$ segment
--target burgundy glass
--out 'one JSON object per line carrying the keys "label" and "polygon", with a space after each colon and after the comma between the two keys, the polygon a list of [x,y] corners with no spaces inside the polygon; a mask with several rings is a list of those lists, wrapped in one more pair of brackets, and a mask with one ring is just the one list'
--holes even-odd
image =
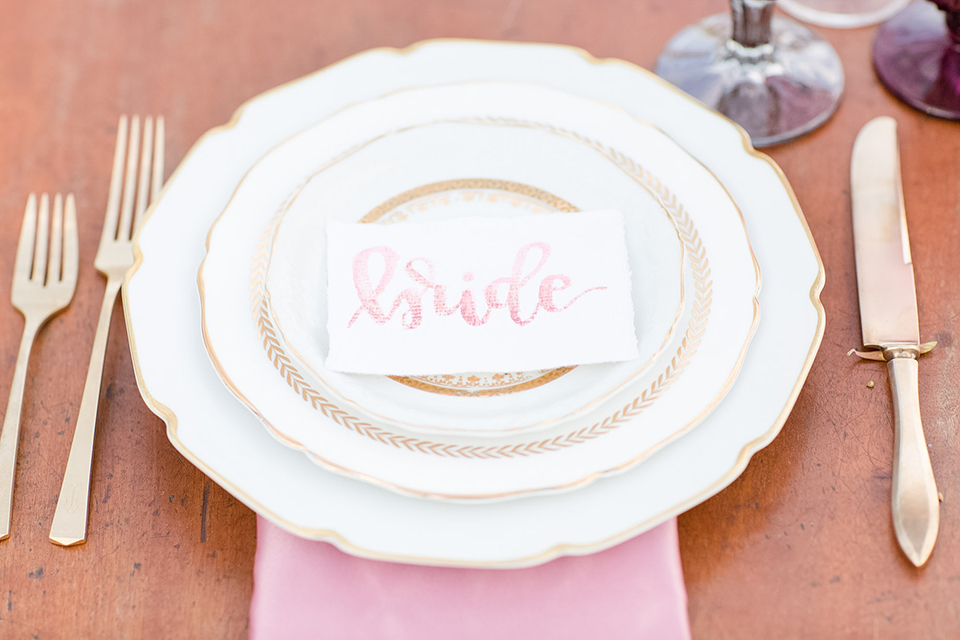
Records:
{"label": "burgundy glass", "polygon": [[746,129],[756,147],[772,145],[797,137],[823,124],[837,108],[843,91],[844,75],[840,59],[831,45],[805,27],[787,18],[773,17],[774,0],[730,0],[732,15],[715,15],[682,30],[669,41],[658,59],[656,73],[710,107],[726,115]]}
{"label": "burgundy glass", "polygon": [[931,115],[952,120],[960,120],[960,0],[939,0],[935,2],[917,2],[910,5],[879,28],[874,44],[873,59],[877,75],[890,92],[908,104]]}

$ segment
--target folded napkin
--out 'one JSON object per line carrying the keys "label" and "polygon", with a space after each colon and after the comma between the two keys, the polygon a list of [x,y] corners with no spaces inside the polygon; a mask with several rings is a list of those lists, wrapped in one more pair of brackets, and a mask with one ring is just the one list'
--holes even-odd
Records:
{"label": "folded napkin", "polygon": [[644,639],[669,640],[690,638],[685,595],[675,518],[642,535],[607,550],[592,555],[563,557],[533,568],[499,570],[438,568],[368,560],[347,555],[329,544],[301,539],[258,517],[258,540],[254,571],[254,590],[250,613],[251,640],[316,638],[373,640],[380,639],[524,639]]}
{"label": "folded napkin", "polygon": [[330,370],[351,373],[417,375],[539,370],[561,366],[631,360],[638,356],[630,271],[622,213],[615,210],[527,215],[512,217],[464,217],[447,220],[380,225],[328,221],[326,231],[328,251],[327,320],[330,348],[325,367]]}

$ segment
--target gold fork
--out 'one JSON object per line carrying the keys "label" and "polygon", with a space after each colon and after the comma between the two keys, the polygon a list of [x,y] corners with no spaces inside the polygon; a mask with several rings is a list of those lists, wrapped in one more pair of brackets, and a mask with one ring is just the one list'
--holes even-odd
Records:
{"label": "gold fork", "polygon": [[75,292],[78,272],[78,232],[74,196],[67,194],[65,217],[63,198],[57,193],[54,198],[52,229],[50,222],[49,198],[47,194],[40,196],[39,217],[36,194],[29,194],[16,256],[12,292],[12,303],[24,316],[24,327],[0,438],[0,540],[7,538],[10,534],[17,448],[24,387],[29,358],[35,336],[46,321],[69,305]]}
{"label": "gold fork", "polygon": [[[125,274],[134,262],[132,236],[139,225],[149,202],[159,193],[162,184],[164,127],[163,118],[156,118],[156,146],[154,146],[153,119],[147,116],[144,123],[142,151],[140,147],[140,119],[134,115],[130,122],[128,143],[128,119],[122,115],[119,121],[115,154],[105,219],[94,266],[107,278],[106,287],[69,457],[50,534],[50,541],[65,547],[85,542],[93,447],[105,351],[113,308]],[[137,158],[139,152],[139,177],[137,181]],[[123,196],[121,205],[121,181],[123,185]]]}

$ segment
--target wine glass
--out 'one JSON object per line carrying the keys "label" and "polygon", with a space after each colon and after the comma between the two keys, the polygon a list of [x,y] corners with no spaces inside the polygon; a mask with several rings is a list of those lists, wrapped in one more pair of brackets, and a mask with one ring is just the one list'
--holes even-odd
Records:
{"label": "wine glass", "polygon": [[837,108],[843,91],[844,75],[840,59],[832,46],[808,29],[791,20],[772,16],[775,0],[730,0],[731,16],[721,14],[708,17],[698,24],[684,28],[668,42],[657,62],[656,73],[707,105],[729,117],[746,129],[756,147],[768,146],[789,140],[812,130],[824,123]]}
{"label": "wine glass", "polygon": [[932,2],[918,2],[910,5],[879,28],[874,44],[873,59],[877,75],[889,91],[908,104],[931,115],[952,120],[960,120],[960,0],[936,0]]}
{"label": "wine glass", "polygon": [[780,0],[779,6],[782,10],[807,23],[834,28],[855,28],[881,23],[904,8],[912,0]]}

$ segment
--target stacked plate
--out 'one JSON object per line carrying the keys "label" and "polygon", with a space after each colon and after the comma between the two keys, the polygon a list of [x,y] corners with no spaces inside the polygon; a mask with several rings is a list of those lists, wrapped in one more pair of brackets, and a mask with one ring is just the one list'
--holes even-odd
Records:
{"label": "stacked plate", "polygon": [[[617,61],[596,61],[571,47],[435,40],[401,51],[373,50],[257,97],[240,109],[231,123],[202,137],[169,181],[139,234],[136,264],[124,287],[128,327],[140,388],[149,406],[167,421],[169,438],[182,453],[254,510],[299,536],[327,540],[354,554],[399,561],[464,566],[519,566],[606,548],[693,506],[723,488],[741,472],[751,454],[774,438],[792,407],[823,334],[822,265],[791,190],[772,161],[752,149],[740,129],[637,67]],[[630,362],[529,371],[429,376],[360,376],[326,370],[325,221],[382,224],[482,215],[497,216],[617,208],[625,213],[640,357]]]}

